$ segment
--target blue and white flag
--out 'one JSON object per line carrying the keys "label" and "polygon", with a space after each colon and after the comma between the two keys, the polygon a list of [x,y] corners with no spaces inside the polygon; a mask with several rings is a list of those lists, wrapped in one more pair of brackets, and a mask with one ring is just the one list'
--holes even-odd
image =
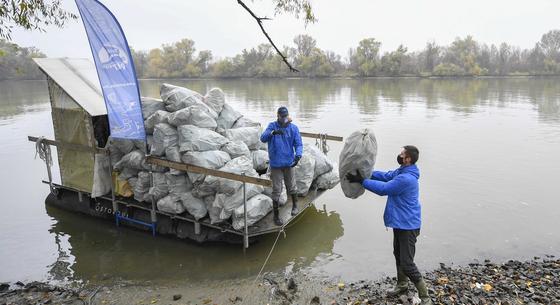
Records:
{"label": "blue and white flag", "polygon": [[140,93],[134,66],[128,43],[120,25],[112,13],[103,4],[96,0],[75,0],[87,34],[107,109],[111,137],[117,138],[146,140],[140,97]]}

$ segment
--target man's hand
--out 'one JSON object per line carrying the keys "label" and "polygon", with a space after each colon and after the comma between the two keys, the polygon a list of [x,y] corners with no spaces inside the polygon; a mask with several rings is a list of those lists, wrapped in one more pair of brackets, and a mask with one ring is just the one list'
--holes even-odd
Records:
{"label": "man's hand", "polygon": [[296,166],[297,166],[297,165],[299,162],[301,158],[301,156],[295,156],[294,162],[293,162],[291,166],[292,168]]}
{"label": "man's hand", "polygon": [[271,134],[274,136],[275,135],[282,135],[284,132],[282,130],[278,129],[277,130],[273,130]]}
{"label": "man's hand", "polygon": [[346,177],[349,182],[352,183],[358,183],[362,184],[364,179],[361,174],[358,170],[356,170],[356,174],[354,175],[350,173],[347,173]]}

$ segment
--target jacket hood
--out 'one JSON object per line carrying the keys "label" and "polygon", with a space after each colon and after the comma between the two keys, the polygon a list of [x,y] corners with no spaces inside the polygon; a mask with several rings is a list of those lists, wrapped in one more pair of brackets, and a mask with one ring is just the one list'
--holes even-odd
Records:
{"label": "jacket hood", "polygon": [[415,165],[417,164],[411,164],[413,165],[405,166],[404,166],[399,169],[401,172],[402,173],[407,173],[412,175],[419,179],[420,175],[420,173],[419,168]]}

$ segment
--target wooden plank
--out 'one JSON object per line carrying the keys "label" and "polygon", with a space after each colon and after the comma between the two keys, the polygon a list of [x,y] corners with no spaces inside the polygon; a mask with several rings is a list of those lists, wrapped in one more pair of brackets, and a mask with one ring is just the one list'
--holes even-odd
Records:
{"label": "wooden plank", "polygon": [[[96,148],[78,144],[68,143],[53,140],[47,139],[43,139],[43,142],[52,146],[64,148],[72,150],[83,151],[88,152],[99,153],[103,154],[107,153],[107,150],[103,148]],[[37,142],[39,139],[39,137],[28,136],[28,140],[32,142]]]}
{"label": "wooden plank", "polygon": [[343,137],[329,135],[325,134],[321,134],[304,132],[300,132],[300,134],[302,137],[306,137],[319,139],[323,137],[326,137],[327,140],[330,140],[342,142],[343,141]]}
{"label": "wooden plank", "polygon": [[152,164],[171,168],[182,171],[202,174],[209,175],[232,180],[270,187],[272,186],[272,181],[268,179],[264,179],[232,173],[207,168],[185,163],[176,162],[159,158],[152,156],[146,156],[146,162]]}

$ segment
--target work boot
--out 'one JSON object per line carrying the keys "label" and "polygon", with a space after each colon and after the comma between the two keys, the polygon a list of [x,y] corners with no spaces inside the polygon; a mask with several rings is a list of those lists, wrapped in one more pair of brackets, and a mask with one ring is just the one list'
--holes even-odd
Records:
{"label": "work boot", "polygon": [[293,194],[291,195],[292,199],[292,206],[291,215],[294,216],[298,214],[299,212],[299,210],[297,206],[297,194]]}
{"label": "work boot", "polygon": [[417,289],[420,300],[421,300],[420,305],[433,305],[432,301],[428,293],[428,290],[425,281],[421,278],[415,285],[416,289]]}
{"label": "work boot", "polygon": [[397,267],[397,283],[395,287],[391,290],[387,291],[387,297],[396,297],[406,293],[408,290],[408,278],[404,273],[400,267]]}
{"label": "work boot", "polygon": [[277,201],[274,201],[273,204],[273,209],[274,221],[275,225],[280,226],[284,225],[283,224],[283,223],[279,216],[279,205]]}

